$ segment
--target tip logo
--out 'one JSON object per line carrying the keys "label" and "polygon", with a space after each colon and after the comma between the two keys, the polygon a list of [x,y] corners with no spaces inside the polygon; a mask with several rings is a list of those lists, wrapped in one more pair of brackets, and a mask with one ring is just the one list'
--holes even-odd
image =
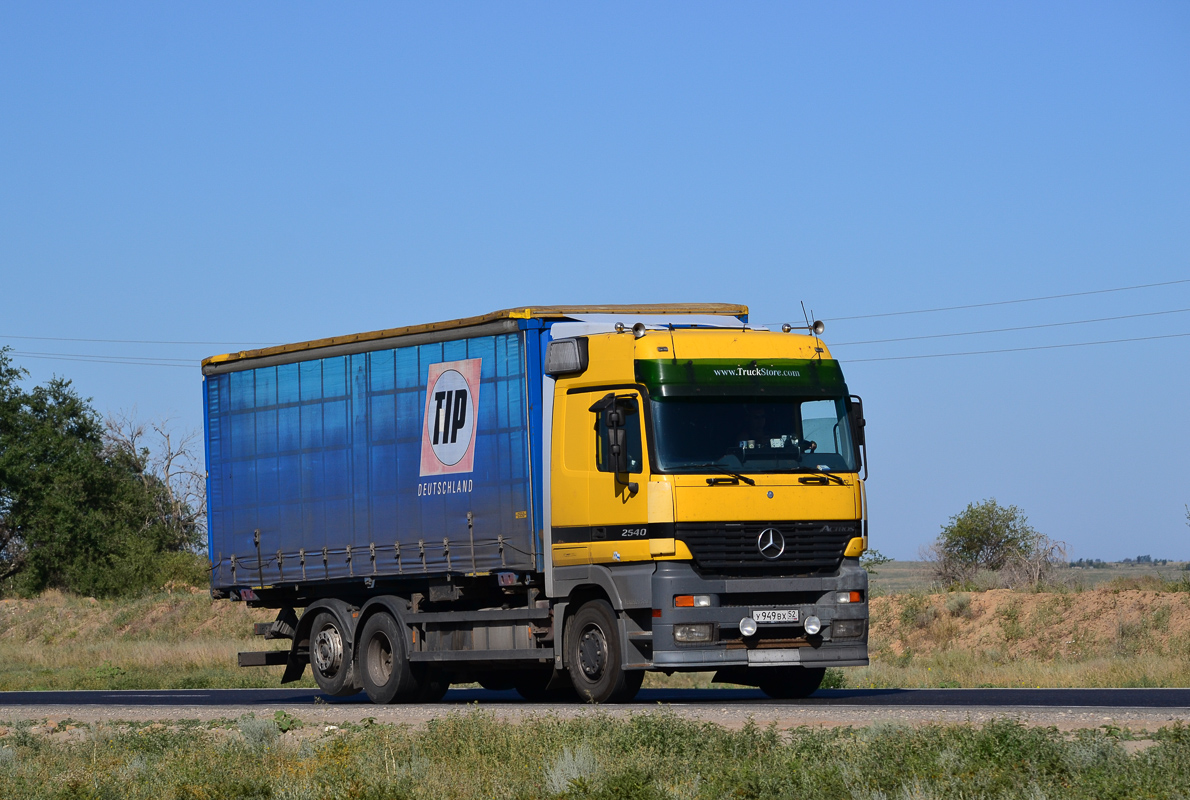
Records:
{"label": "tip logo", "polygon": [[480,358],[429,365],[429,369],[422,439],[420,476],[437,475],[473,471],[475,433],[480,383]]}

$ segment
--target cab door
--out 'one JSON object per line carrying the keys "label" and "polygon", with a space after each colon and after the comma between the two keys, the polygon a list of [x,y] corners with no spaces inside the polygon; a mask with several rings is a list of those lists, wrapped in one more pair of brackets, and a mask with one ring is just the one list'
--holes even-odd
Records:
{"label": "cab door", "polygon": [[636,391],[581,390],[571,393],[561,389],[555,394],[552,455],[551,498],[552,557],[555,566],[647,560],[651,558],[648,539],[647,460],[644,445],[641,398]]}
{"label": "cab door", "polygon": [[651,559],[648,533],[647,460],[644,446],[642,404],[639,393],[633,390],[586,393],[591,427],[594,434],[594,457],[588,482],[589,511],[592,524],[590,550],[592,563],[611,563]]}

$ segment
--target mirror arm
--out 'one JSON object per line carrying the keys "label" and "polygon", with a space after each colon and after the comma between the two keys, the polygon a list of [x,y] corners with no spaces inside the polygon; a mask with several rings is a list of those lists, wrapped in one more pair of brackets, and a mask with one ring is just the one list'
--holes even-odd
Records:
{"label": "mirror arm", "polygon": [[868,464],[866,444],[866,420],[864,416],[862,398],[856,395],[851,395],[849,399],[851,404],[851,414],[854,427],[854,437],[857,453],[860,459],[863,471],[862,480],[866,481],[868,476]]}

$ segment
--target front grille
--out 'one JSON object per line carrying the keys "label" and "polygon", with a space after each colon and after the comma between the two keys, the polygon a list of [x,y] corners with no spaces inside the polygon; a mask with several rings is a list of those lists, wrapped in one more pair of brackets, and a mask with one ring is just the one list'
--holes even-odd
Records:
{"label": "front grille", "polygon": [[[721,522],[680,522],[675,524],[675,538],[687,544],[700,571],[712,575],[759,576],[828,574],[838,570],[849,540],[860,535],[857,520],[840,521],[784,521],[729,523]],[[767,559],[761,554],[758,544],[759,535],[769,527],[779,531],[785,542],[784,552],[776,559]]]}
{"label": "front grille", "polygon": [[787,607],[816,604],[822,597],[823,591],[792,591],[788,592],[760,592],[719,594],[720,607],[760,608],[769,607]]}

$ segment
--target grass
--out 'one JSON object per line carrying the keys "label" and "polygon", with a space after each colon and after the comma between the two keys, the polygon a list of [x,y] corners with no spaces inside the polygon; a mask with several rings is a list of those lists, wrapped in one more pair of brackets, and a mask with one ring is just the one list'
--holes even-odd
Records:
{"label": "grass", "polygon": [[[843,671],[848,686],[888,688],[931,687],[1111,687],[1190,686],[1190,593],[1170,590],[1164,582],[1158,591],[1135,588],[1131,577],[1126,582],[1109,583],[1094,591],[1037,593],[1002,590],[974,593],[927,594],[913,593],[872,598],[869,667]],[[1154,587],[1147,579],[1138,585]]]}
{"label": "grass", "polygon": [[982,725],[873,726],[865,729],[760,729],[753,725],[733,731],[664,714],[642,714],[626,719],[598,716],[576,719],[534,718],[512,725],[479,711],[448,715],[421,728],[365,724],[332,730],[304,727],[283,732],[275,720],[249,717],[221,725],[109,725],[78,729],[61,722],[53,733],[18,721],[0,741],[0,792],[7,800],[242,798],[526,798],[642,798],[884,798],[1069,798],[1182,797],[1190,779],[1190,731],[1178,725],[1160,730],[1143,750],[1129,756],[1120,741],[1129,733],[1112,728],[1067,734],[1003,720]]}
{"label": "grass", "polygon": [[845,686],[856,688],[978,688],[1007,687],[1031,688],[1125,688],[1180,687],[1190,686],[1190,670],[1185,657],[1153,656],[1140,658],[1100,657],[1074,661],[1010,660],[1002,650],[954,651],[919,654],[910,651],[900,656],[874,660],[870,667],[843,670]]}
{"label": "grass", "polygon": [[[271,620],[276,612],[247,608],[244,604],[210,600],[206,592],[184,589],[127,600],[98,600],[48,592],[37,598],[0,600],[0,690],[73,689],[239,688],[277,686],[283,667],[240,669],[236,661],[236,652],[282,646],[251,635],[253,622]],[[304,685],[314,685],[308,674]]]}
{"label": "grass", "polygon": [[[825,687],[946,687],[1025,686],[1068,687],[1190,686],[1190,594],[1177,579],[1122,574],[1091,591],[1033,592],[996,591],[926,594],[923,590],[871,598],[870,667],[828,671]],[[122,601],[100,601],[52,592],[30,600],[0,600],[0,690],[59,689],[144,689],[278,686],[282,667],[240,669],[236,664],[236,651],[284,647],[250,635],[253,623],[272,619],[273,612],[226,601],[212,601],[203,591],[183,589]],[[718,688],[709,672],[668,676],[652,673],[646,677],[646,688]],[[314,686],[308,670],[300,686]]]}
{"label": "grass", "polygon": [[[1101,588],[1106,584],[1113,584],[1122,588],[1175,591],[1180,583],[1182,591],[1190,590],[1190,573],[1185,568],[1187,562],[1172,562],[1167,565],[1111,563],[1099,568],[1070,568],[1059,571],[1059,582],[1071,591],[1085,591]],[[892,561],[878,566],[870,581],[871,590],[874,595],[888,595],[918,592],[923,593],[936,590],[926,561]],[[998,580],[993,574],[983,574],[979,582],[991,586],[997,585]]]}

